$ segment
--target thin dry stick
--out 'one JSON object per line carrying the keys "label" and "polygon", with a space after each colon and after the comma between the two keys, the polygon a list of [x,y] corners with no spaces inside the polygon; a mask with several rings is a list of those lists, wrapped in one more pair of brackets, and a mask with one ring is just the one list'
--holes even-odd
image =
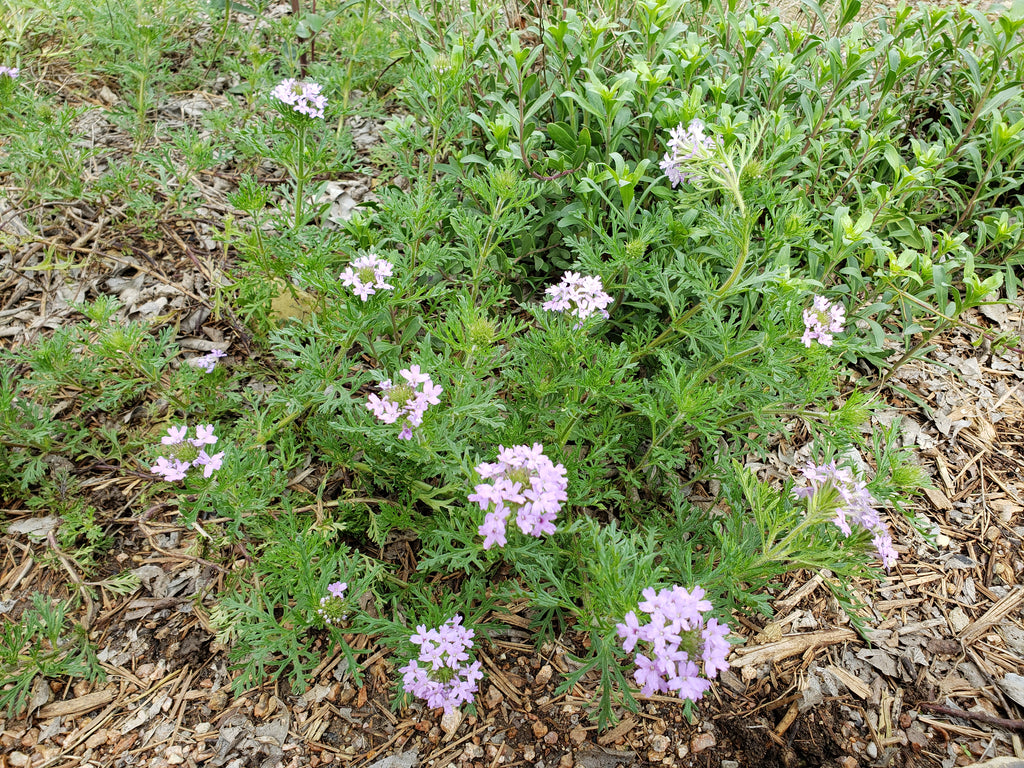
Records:
{"label": "thin dry stick", "polygon": [[927,703],[919,703],[919,708],[953,717],[972,720],[1011,730],[1024,732],[1024,720],[1002,718],[984,713],[967,711],[949,707]]}

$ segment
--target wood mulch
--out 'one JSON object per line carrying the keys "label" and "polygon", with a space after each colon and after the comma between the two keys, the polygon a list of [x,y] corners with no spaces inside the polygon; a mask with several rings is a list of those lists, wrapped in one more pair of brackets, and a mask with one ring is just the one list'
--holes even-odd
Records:
{"label": "wood mulch", "polygon": [[[354,648],[366,650],[363,684],[356,686],[336,648],[321,646],[323,659],[307,692],[271,685],[232,696],[225,652],[210,624],[209,610],[231,567],[198,557],[203,530],[183,527],[160,504],[143,509],[139,502],[150,476],[96,463],[71,467],[114,541],[76,617],[98,647],[107,680],[95,686],[80,680],[39,681],[30,716],[0,721],[0,767],[103,766],[341,766],[353,768],[542,766],[546,768],[637,766],[965,766],[998,756],[1024,759],[1024,626],[1020,618],[1024,598],[1024,484],[1024,360],[1017,349],[995,351],[976,332],[954,329],[938,339],[927,361],[909,363],[896,374],[875,428],[895,424],[935,483],[915,509],[918,529],[896,511],[888,514],[901,559],[881,585],[854,585],[865,605],[870,645],[858,636],[826,587],[831,573],[802,573],[772,599],[776,617],[770,623],[738,616],[733,623],[743,641],[732,652],[731,665],[688,722],[679,703],[658,695],[602,733],[589,720],[596,682],[586,678],[567,694],[554,695],[585,639],[574,633],[536,648],[525,604],[505,606],[489,618],[504,628],[480,652],[488,675],[479,693],[477,714],[445,719],[418,706],[391,712],[393,667],[386,652],[364,636],[350,638]],[[178,326],[177,343],[191,354],[227,348],[229,361],[249,355],[252,339],[236,317],[212,324],[213,294],[224,279],[223,251],[213,238],[237,176],[227,167],[196,179],[204,197],[194,217],[161,216],[159,238],[135,229],[117,208],[101,212],[79,204],[47,203],[50,224],[31,235],[8,200],[0,194],[0,345],[21,346],[77,318],[72,305],[86,296],[119,295],[126,320],[168,315]],[[0,622],[19,614],[32,591],[65,598],[85,580],[51,536],[33,537],[22,526],[41,515],[13,503],[0,492],[5,519],[0,545]],[[970,314],[969,320],[996,333],[1021,334],[1024,304],[1019,301]],[[372,176],[349,175],[332,187],[342,217],[378,184]],[[129,568],[143,581],[136,593],[120,596],[103,587],[103,579]],[[791,446],[779,445],[776,467],[791,468],[801,460]],[[365,152],[375,143],[375,125],[366,120],[360,145]],[[164,118],[198,122],[178,103]],[[42,268],[53,254],[67,262],[60,269]],[[93,127],[116,143],[111,123]]]}

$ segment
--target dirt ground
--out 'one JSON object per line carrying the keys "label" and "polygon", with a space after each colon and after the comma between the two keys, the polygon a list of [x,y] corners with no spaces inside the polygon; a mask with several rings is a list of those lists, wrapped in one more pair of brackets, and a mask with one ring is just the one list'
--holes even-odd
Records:
{"label": "dirt ground", "polygon": [[[728,669],[688,719],[679,703],[665,696],[642,699],[642,709],[602,732],[591,721],[595,682],[586,678],[566,695],[554,694],[585,638],[571,633],[538,649],[530,634],[527,605],[507,605],[489,618],[505,628],[480,649],[487,676],[477,697],[477,715],[449,720],[418,705],[391,712],[393,670],[384,651],[367,654],[362,685],[355,685],[338,650],[320,638],[322,661],[307,692],[270,685],[232,696],[225,650],[211,632],[208,611],[225,570],[192,554],[197,533],[158,511],[137,508],[139,479],[99,465],[71,466],[115,544],[105,555],[95,580],[132,568],[143,586],[129,596],[98,589],[74,619],[86,627],[108,677],[102,684],[60,678],[35,686],[30,717],[0,721],[0,766],[145,766],[414,768],[703,766],[716,768],[826,766],[830,768],[975,765],[1024,766],[1024,637],[1021,539],[1024,535],[1024,344],[996,352],[980,333],[955,330],[938,339],[928,361],[908,364],[897,373],[873,428],[897,424],[935,484],[913,511],[925,522],[927,538],[896,512],[888,516],[901,558],[882,585],[857,584],[871,643],[858,636],[826,587],[832,574],[804,572],[771,600],[776,617],[768,623],[736,615],[732,625],[744,641],[733,649]],[[125,316],[143,318],[155,302],[184,322],[179,344],[228,340],[240,350],[246,346],[245,330],[230,320],[199,333],[208,316],[216,264],[206,224],[168,218],[155,251],[125,222],[102,220],[74,208],[54,217],[46,238],[69,254],[88,255],[88,267],[61,272],[30,270],[46,257],[38,243],[0,251],[0,345],[15,347],[76,318],[69,302],[103,293],[127,297]],[[0,614],[17,615],[32,591],[66,598],[75,570],[25,525],[40,514],[15,504],[0,491]],[[967,319],[997,334],[1023,331],[1024,301],[987,308]],[[340,216],[367,195],[374,180],[352,175],[333,187]],[[210,217],[223,211],[232,176],[226,172],[205,177]],[[765,473],[783,472],[803,461],[794,447],[782,442],[772,463],[751,466]],[[356,145],[368,148],[377,140],[372,120],[353,126]],[[17,212],[0,207],[0,230],[19,235]],[[164,113],[186,115],[184,96]],[[356,635],[349,644],[367,650],[373,641]]]}

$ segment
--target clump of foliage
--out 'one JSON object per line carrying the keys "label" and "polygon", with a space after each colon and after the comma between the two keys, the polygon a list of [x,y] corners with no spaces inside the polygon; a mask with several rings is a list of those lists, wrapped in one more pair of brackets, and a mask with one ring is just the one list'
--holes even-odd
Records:
{"label": "clump of foliage", "polygon": [[[341,643],[354,675],[359,669],[345,632],[375,635],[408,660],[403,690],[447,709],[471,700],[478,670],[469,652],[487,637],[486,608],[496,601],[525,597],[539,638],[574,628],[589,640],[563,691],[588,676],[601,682],[596,716],[605,723],[637,686],[696,700],[721,665],[720,629],[734,612],[770,613],[770,593],[798,569],[830,570],[833,591],[856,623],[851,583],[876,576],[897,554],[887,532],[924,480],[890,430],[863,432],[892,372],[1003,286],[1015,298],[1021,247],[1021,19],[961,9],[903,8],[876,19],[860,20],[857,0],[829,9],[805,1],[800,18],[783,20],[770,6],[653,0],[630,4],[547,4],[518,31],[477,2],[458,15],[440,7],[385,21],[414,51],[384,66],[370,86],[394,76],[401,108],[389,116],[373,158],[377,199],[346,218],[333,219],[322,192],[325,175],[365,163],[345,139],[345,119],[355,112],[353,67],[336,68],[324,51],[349,39],[369,45],[370,0],[346,17],[339,8],[244,36],[225,18],[215,51],[243,76],[234,92],[236,117],[209,115],[204,138],[189,134],[176,145],[192,172],[231,156],[247,169],[228,199],[240,215],[224,221],[217,238],[230,257],[214,307],[251,334],[252,355],[185,361],[166,322],[120,324],[117,305],[104,297],[80,305],[86,321],[12,353],[25,379],[0,375],[0,412],[15,436],[1,443],[0,472],[26,492],[42,479],[41,458],[50,451],[117,451],[122,468],[153,478],[149,490],[206,533],[207,557],[243,549],[248,561],[210,615],[236,664],[239,688],[285,673],[302,686],[319,661],[318,637]],[[92,189],[77,188],[80,148],[45,156],[43,124],[27,122],[38,142],[0,158],[0,173],[63,193],[121,200],[160,219],[137,195],[173,186],[176,206],[195,196],[145,160]],[[141,42],[112,26],[98,42],[146,47],[130,74],[132,135],[145,145],[150,107],[173,77],[149,32]],[[781,483],[753,470],[786,441],[807,460]],[[81,436],[82,417],[142,408],[98,446]],[[399,574],[383,554],[396,538],[409,543],[410,560]],[[70,391],[76,404],[64,426],[45,410]],[[253,41],[265,33],[285,47],[278,58]],[[20,96],[8,107],[24,117],[42,108]],[[316,478],[311,499],[291,482],[299,474]],[[630,656],[639,638],[656,649],[646,655]],[[279,170],[274,183],[258,173],[262,163]]]}

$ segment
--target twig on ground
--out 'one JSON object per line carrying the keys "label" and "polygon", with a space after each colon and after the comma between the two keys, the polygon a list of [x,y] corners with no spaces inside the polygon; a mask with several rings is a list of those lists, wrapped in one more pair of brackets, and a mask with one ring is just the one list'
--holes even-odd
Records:
{"label": "twig on ground", "polygon": [[923,702],[917,707],[936,713],[980,722],[1015,731],[1024,731],[1024,720],[1003,718],[983,713],[969,711]]}

